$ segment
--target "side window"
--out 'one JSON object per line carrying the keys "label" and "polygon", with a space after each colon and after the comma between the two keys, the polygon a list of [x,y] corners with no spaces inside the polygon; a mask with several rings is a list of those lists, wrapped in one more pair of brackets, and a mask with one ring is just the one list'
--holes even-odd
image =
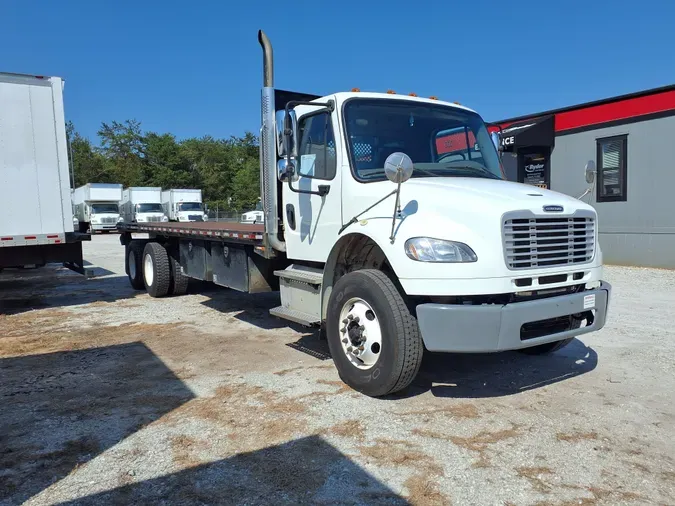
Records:
{"label": "side window", "polygon": [[332,180],[336,174],[336,150],[330,113],[320,113],[301,118],[299,124],[299,132],[300,142],[298,155],[299,159],[299,175],[306,177],[328,180]]}
{"label": "side window", "polygon": [[627,135],[622,135],[600,139],[597,139],[597,198],[598,202],[627,201]]}

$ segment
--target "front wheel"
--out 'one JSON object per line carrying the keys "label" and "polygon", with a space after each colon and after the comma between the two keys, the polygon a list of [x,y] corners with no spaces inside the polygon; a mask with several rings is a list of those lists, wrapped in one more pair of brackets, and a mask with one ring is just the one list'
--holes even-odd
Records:
{"label": "front wheel", "polygon": [[350,387],[369,396],[376,397],[402,390],[410,384],[418,373],[422,361],[423,345],[416,319],[411,313],[400,293],[390,278],[382,271],[367,269],[348,273],[337,281],[329,298],[326,319],[326,331],[329,348],[340,377]]}

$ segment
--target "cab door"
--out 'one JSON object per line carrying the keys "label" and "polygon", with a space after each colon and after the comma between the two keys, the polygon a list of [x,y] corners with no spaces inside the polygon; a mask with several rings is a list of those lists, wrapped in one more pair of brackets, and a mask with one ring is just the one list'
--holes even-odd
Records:
{"label": "cab door", "polygon": [[[341,190],[341,182],[338,172],[341,161],[339,145],[337,114],[330,112],[323,108],[300,106],[295,109],[298,119],[298,153],[295,170],[297,175],[291,183],[292,189],[287,181],[283,183],[283,209],[284,235],[289,259],[321,262],[325,262],[337,238],[342,221]],[[319,191],[328,192],[320,196]]]}

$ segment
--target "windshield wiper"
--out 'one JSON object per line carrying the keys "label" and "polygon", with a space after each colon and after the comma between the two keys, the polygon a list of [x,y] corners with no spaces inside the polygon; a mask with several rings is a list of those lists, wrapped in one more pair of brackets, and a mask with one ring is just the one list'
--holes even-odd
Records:
{"label": "windshield wiper", "polygon": [[413,168],[413,172],[420,172],[424,174],[426,174],[432,177],[442,177],[441,175],[433,172],[429,170],[422,169],[414,166]]}
{"label": "windshield wiper", "polygon": [[488,169],[476,163],[477,164],[463,164],[453,165],[453,168],[457,168],[464,169],[474,170],[486,175],[491,179],[502,179],[493,173]]}

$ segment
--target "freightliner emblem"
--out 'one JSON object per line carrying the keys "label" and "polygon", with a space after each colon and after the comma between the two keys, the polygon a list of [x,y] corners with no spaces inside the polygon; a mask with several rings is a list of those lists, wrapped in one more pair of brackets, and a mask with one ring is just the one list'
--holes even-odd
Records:
{"label": "freightliner emblem", "polygon": [[543,211],[546,212],[563,212],[564,210],[563,206],[557,205],[546,205],[548,206],[543,206]]}

